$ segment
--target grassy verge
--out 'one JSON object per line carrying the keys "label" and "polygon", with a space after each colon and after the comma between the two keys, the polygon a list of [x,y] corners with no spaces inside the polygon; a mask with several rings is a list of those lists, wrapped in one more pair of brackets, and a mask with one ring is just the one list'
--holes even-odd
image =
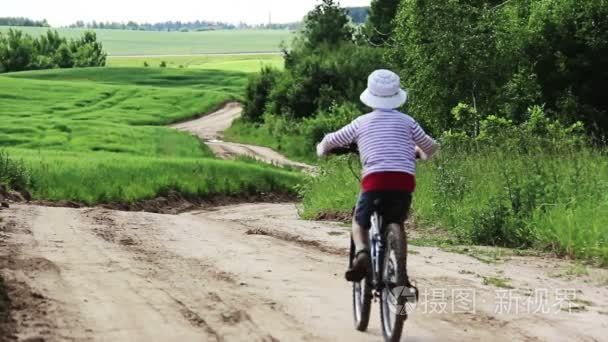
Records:
{"label": "grassy verge", "polygon": [[[608,161],[603,153],[588,150],[561,154],[514,155],[495,151],[484,154],[464,154],[444,153],[434,161],[420,165],[418,172],[418,187],[414,199],[413,208],[416,219],[423,226],[445,227],[456,239],[455,243],[505,246],[519,248],[533,247],[578,259],[590,260],[599,265],[608,265]],[[337,159],[325,163],[320,177],[309,180],[303,191],[305,217],[315,217],[325,212],[350,211],[356,198],[358,187],[344,160]]]}
{"label": "grassy verge", "polygon": [[41,153],[29,150],[12,149],[8,151],[12,157],[23,161],[30,171],[33,179],[32,192],[33,199],[57,200],[68,200],[90,204],[121,202],[130,203],[153,198],[170,190],[176,191],[186,197],[195,198],[205,198],[217,195],[242,195],[273,192],[294,193],[295,185],[301,181],[301,174],[282,170],[267,165],[205,158],[149,157],[100,152],[94,153],[60,152],[45,151]]}
{"label": "grassy verge", "polygon": [[305,137],[301,135],[293,135],[289,134],[281,135],[276,135],[271,132],[267,126],[250,123],[240,120],[236,120],[229,129],[224,132],[224,136],[226,140],[234,142],[263,146],[268,147],[280,152],[290,159],[307,163],[316,163],[316,155],[314,150],[307,141]]}

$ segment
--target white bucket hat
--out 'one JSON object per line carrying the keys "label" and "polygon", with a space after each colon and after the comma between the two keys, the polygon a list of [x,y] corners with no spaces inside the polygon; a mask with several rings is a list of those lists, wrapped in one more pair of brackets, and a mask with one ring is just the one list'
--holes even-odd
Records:
{"label": "white bucket hat", "polygon": [[360,99],[364,104],[374,109],[393,109],[401,107],[407,100],[407,92],[400,87],[400,77],[395,73],[389,70],[381,69],[373,72],[368,79],[368,88],[361,94]]}

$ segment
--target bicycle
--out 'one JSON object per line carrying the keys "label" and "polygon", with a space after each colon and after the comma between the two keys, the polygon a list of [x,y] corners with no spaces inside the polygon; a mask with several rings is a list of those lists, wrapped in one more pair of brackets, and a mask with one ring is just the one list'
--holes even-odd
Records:
{"label": "bicycle", "polygon": [[[352,289],[354,321],[355,328],[360,331],[366,331],[369,324],[372,300],[380,302],[380,316],[383,334],[385,341],[395,342],[400,340],[404,324],[407,319],[408,304],[413,306],[418,300],[418,289],[410,283],[406,271],[407,241],[403,223],[384,222],[381,214],[382,203],[377,200],[374,204],[375,208],[372,215],[369,233],[371,264],[371,272],[361,282],[353,282],[353,291]],[[334,150],[330,153],[339,155],[350,154],[349,166],[354,176],[360,181],[359,177],[352,165],[352,156],[359,153],[355,145],[346,148]],[[349,259],[349,267],[351,267],[356,253],[354,243],[351,236]],[[417,153],[417,159],[421,158]]]}

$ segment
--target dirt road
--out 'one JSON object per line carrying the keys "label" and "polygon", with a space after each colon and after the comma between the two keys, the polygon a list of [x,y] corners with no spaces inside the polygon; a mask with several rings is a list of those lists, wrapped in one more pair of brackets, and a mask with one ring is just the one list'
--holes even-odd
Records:
{"label": "dirt road", "polygon": [[[12,319],[16,330],[3,339],[63,341],[376,341],[381,339],[377,314],[373,315],[370,331],[364,334],[353,331],[351,320],[350,287],[342,278],[346,255],[347,230],[339,224],[299,221],[295,204],[245,204],[177,215],[124,212],[96,208],[88,209],[53,208],[21,205],[1,212],[0,268],[12,298]],[[590,269],[590,275],[569,279],[569,264],[558,260],[515,256],[488,264],[469,256],[444,252],[434,248],[413,247],[409,258],[410,272],[424,293],[419,306],[406,325],[406,341],[603,341],[608,327],[608,273]],[[483,280],[502,277],[514,290],[507,291]],[[552,294],[570,289],[574,298],[564,301]],[[532,294],[535,289],[548,289],[547,303]],[[469,301],[463,301],[463,293],[470,293]]]}
{"label": "dirt road", "polygon": [[269,148],[251,145],[221,141],[223,136],[222,132],[228,128],[236,118],[240,117],[242,109],[239,103],[230,103],[221,109],[215,112],[197,119],[173,125],[172,127],[184,131],[189,132],[197,136],[208,145],[217,156],[222,158],[229,159],[241,156],[248,156],[272,164],[288,166],[309,171],[313,169],[312,166],[302,163],[291,161],[284,156]]}
{"label": "dirt road", "polygon": [[[368,333],[356,333],[352,327],[351,289],[342,276],[346,263],[348,229],[342,225],[298,220],[296,204],[269,204],[259,203],[228,206],[175,215],[115,211],[98,208],[77,209],[19,205],[0,211],[0,273],[4,279],[0,284],[0,341],[380,341],[382,336],[376,311]],[[608,271],[592,269],[549,258],[497,254],[497,250],[469,251],[472,256],[445,252],[436,248],[412,247],[409,256],[409,273],[419,286],[422,295],[419,305],[406,324],[405,341],[605,341],[608,328]],[[238,105],[229,105],[215,114],[174,127],[192,132],[205,139],[218,154],[234,145],[215,140],[240,112]],[[273,160],[274,155],[252,148],[257,159]],[[2,316],[5,294],[10,298],[9,317]]]}

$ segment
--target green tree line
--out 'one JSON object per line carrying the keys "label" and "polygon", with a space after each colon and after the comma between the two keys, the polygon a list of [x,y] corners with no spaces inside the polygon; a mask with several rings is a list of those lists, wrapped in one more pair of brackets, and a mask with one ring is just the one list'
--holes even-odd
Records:
{"label": "green tree line", "polygon": [[97,41],[95,32],[87,31],[78,39],[67,39],[59,35],[57,31],[48,30],[45,35],[35,38],[18,30],[11,29],[5,33],[0,32],[0,72],[13,72],[17,71],[59,68],[105,66],[107,54],[103,50],[102,42]]}
{"label": "green tree line", "polygon": [[225,30],[242,29],[285,29],[294,30],[299,28],[300,22],[288,23],[272,23],[253,25],[245,23],[233,24],[224,22],[220,22],[200,20],[186,22],[178,21],[170,21],[155,23],[138,23],[133,21],[123,22],[99,22],[95,21],[89,22],[79,21],[68,26],[70,28],[105,29],[130,30],[147,31],[183,31],[181,32],[194,31]]}
{"label": "green tree line", "polygon": [[238,27],[233,24],[221,22],[205,21],[198,20],[189,22],[175,21],[170,21],[155,23],[138,23],[133,21],[123,22],[102,22],[94,21],[90,22],[78,21],[75,23],[68,26],[70,28],[105,29],[135,30],[148,31],[173,31],[190,30],[194,31],[201,30],[228,29],[234,29]]}
{"label": "green tree line", "polygon": [[40,20],[40,21],[22,17],[0,17],[0,26],[19,26],[42,27],[48,27],[50,26],[46,20],[47,19]]}

